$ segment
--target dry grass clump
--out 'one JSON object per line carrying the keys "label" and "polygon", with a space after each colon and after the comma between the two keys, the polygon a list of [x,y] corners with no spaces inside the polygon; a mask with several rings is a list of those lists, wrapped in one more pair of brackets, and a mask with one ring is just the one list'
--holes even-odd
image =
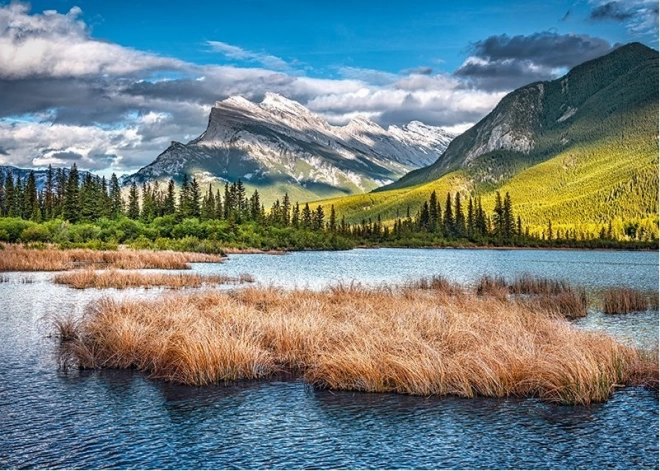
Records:
{"label": "dry grass clump", "polygon": [[195,274],[175,274],[132,272],[126,272],[114,270],[98,271],[87,269],[60,274],[54,277],[54,283],[64,284],[76,289],[99,288],[110,288],[123,289],[139,287],[148,288],[152,287],[181,288],[195,288],[214,285],[250,283],[255,280],[250,274],[242,274],[236,277],[224,275],[210,275],[206,276]]}
{"label": "dry grass clump", "polygon": [[529,274],[523,274],[515,279],[513,283],[509,285],[509,293],[517,295],[533,294],[538,295],[556,295],[573,289],[566,280],[554,280],[546,278],[534,276]]}
{"label": "dry grass clump", "polygon": [[476,292],[478,296],[490,296],[502,300],[506,300],[509,292],[508,285],[503,277],[496,277],[488,275],[484,275],[479,281],[476,287]]}
{"label": "dry grass clump", "polygon": [[459,295],[463,293],[463,289],[460,285],[453,283],[441,276],[435,276],[418,279],[406,284],[405,287],[413,289],[432,290],[450,295]]}
{"label": "dry grass clump", "polygon": [[15,244],[7,244],[0,258],[0,271],[60,271],[87,265],[97,265],[105,268],[128,269],[185,269],[190,268],[189,263],[200,262],[222,262],[222,257],[218,255],[184,252],[121,249],[116,251],[98,251],[87,249],[27,249]]}
{"label": "dry grass clump", "polygon": [[644,311],[650,306],[646,296],[643,292],[630,288],[623,288],[612,288],[605,291],[603,297],[603,312],[609,314],[618,314],[629,313],[635,311]]}
{"label": "dry grass clump", "polygon": [[484,296],[493,297],[502,301],[506,300],[511,296],[521,303],[528,305],[533,309],[561,315],[569,319],[573,319],[586,316],[588,307],[588,296],[585,289],[575,288],[563,280],[553,280],[525,274],[515,279],[513,283],[508,284],[503,277],[483,276],[479,281],[476,287],[477,296]]}
{"label": "dry grass clump", "polygon": [[250,287],[231,292],[171,293],[158,300],[120,301],[106,299],[89,306],[64,348],[84,368],[136,368],[156,378],[192,385],[202,385],[234,380],[261,378],[281,371],[294,372],[316,387],[336,389],[423,395],[493,396],[534,396],[558,403],[581,404],[606,400],[617,385],[657,381],[657,363],[606,335],[581,331],[559,317],[532,311],[529,306],[475,295],[439,296],[432,290],[397,289],[384,287],[373,290],[354,285],[316,291]]}

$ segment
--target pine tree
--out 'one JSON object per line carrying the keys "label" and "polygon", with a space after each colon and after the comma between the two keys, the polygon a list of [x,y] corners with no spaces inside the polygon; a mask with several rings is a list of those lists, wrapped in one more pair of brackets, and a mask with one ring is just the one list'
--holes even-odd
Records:
{"label": "pine tree", "polygon": [[493,220],[495,235],[500,242],[504,239],[504,226],[505,226],[503,214],[503,208],[501,196],[499,192],[496,192]]}
{"label": "pine tree", "polygon": [[25,207],[24,218],[37,222],[41,222],[41,213],[38,200],[36,180],[34,171],[30,171],[25,187]]}
{"label": "pine tree", "polygon": [[312,227],[312,214],[308,203],[306,203],[305,206],[302,211],[302,224],[303,228],[307,229],[311,229]]}
{"label": "pine tree", "polygon": [[475,213],[474,209],[473,200],[470,195],[468,202],[468,207],[466,227],[466,234],[468,238],[473,238],[476,231],[475,224]]}
{"label": "pine tree", "polygon": [[199,218],[201,212],[200,207],[201,193],[199,185],[195,177],[193,177],[190,186],[190,216],[193,217]]}
{"label": "pine tree", "polygon": [[214,219],[215,215],[216,207],[215,199],[211,183],[209,185],[208,190],[203,199],[201,211],[201,220],[209,220]]}
{"label": "pine tree", "polygon": [[434,231],[438,227],[439,219],[439,206],[435,190],[431,193],[428,205],[429,217],[429,230]]}
{"label": "pine tree", "polygon": [[6,212],[6,199],[5,176],[4,172],[0,170],[0,217],[5,216]]}
{"label": "pine tree", "polygon": [[446,237],[455,237],[454,223],[454,219],[452,207],[451,195],[448,192],[445,205],[445,210],[443,216],[443,232]]}
{"label": "pine tree", "polygon": [[10,217],[16,217],[15,210],[16,205],[15,200],[16,197],[15,190],[13,175],[9,170],[5,178],[5,214]]}
{"label": "pine tree", "polygon": [[123,203],[120,186],[117,178],[115,173],[113,173],[110,180],[110,188],[109,193],[110,207],[109,216],[114,219],[119,218],[123,213]]}
{"label": "pine tree", "polygon": [[55,214],[55,175],[52,168],[52,165],[49,164],[46,176],[46,179],[44,189],[44,218],[48,220],[54,218]]}
{"label": "pine tree", "polygon": [[282,203],[281,214],[281,224],[285,227],[290,224],[290,220],[291,204],[287,193],[285,193]]}
{"label": "pine tree", "polygon": [[513,212],[511,199],[508,191],[505,195],[502,207],[503,229],[503,236],[506,241],[511,241],[514,235],[515,231],[515,221]]}
{"label": "pine tree", "polygon": [[79,180],[79,176],[76,164],[74,163],[69,172],[64,196],[63,209],[63,218],[68,221],[74,223],[79,221],[80,217]]}
{"label": "pine tree", "polygon": [[128,200],[127,217],[133,220],[139,219],[140,215],[139,196],[139,192],[137,184],[134,179],[129,190]]}
{"label": "pine tree", "polygon": [[165,196],[163,200],[163,215],[172,215],[176,213],[175,183],[171,178],[168,183],[167,191]]}
{"label": "pine tree", "polygon": [[[337,228],[336,220],[336,216],[335,209],[334,205],[331,205],[330,220],[329,218],[328,228],[331,233],[335,233]],[[380,214],[379,217],[380,219]]]}
{"label": "pine tree", "polygon": [[292,213],[291,224],[294,228],[298,229],[300,225],[300,208],[298,203],[297,201],[295,205],[293,208]]}
{"label": "pine tree", "polygon": [[454,216],[454,229],[456,237],[460,238],[464,238],[466,234],[466,230],[465,217],[463,213],[460,195],[461,194],[457,192],[455,195]]}

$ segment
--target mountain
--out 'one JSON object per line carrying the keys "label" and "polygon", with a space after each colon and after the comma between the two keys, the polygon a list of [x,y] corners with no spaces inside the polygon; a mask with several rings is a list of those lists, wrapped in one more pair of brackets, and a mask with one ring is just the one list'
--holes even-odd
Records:
{"label": "mountain", "polygon": [[184,173],[193,175],[204,184],[231,182],[241,179],[248,188],[258,188],[264,200],[280,197],[287,191],[292,199],[307,200],[365,192],[396,180],[409,171],[432,163],[445,149],[454,136],[439,128],[414,121],[401,127],[391,126],[385,129],[367,118],[359,116],[344,126],[333,126],[300,104],[275,93],[267,93],[261,103],[253,103],[237,95],[216,103],[210,114],[207,129],[202,135],[186,144],[174,142],[153,162],[124,180],[138,182],[173,179],[180,181]]}
{"label": "mountain", "polygon": [[570,148],[592,144],[609,138],[625,125],[626,117],[634,117],[636,111],[651,104],[658,104],[658,52],[639,43],[632,43],[621,47],[608,54],[575,67],[566,75],[553,81],[533,83],[512,92],[503,98],[494,110],[473,127],[452,141],[444,153],[431,165],[411,172],[392,184],[381,187],[379,191],[412,186],[436,180],[444,175],[461,168],[469,169],[470,176],[476,183],[497,184],[506,180],[523,169],[552,157]]}
{"label": "mountain", "polygon": [[380,215],[386,221],[405,214],[408,208],[415,212],[434,189],[443,197],[448,192],[461,192],[465,197],[481,195],[485,208],[492,209],[496,191],[510,193],[516,214],[521,216],[523,225],[540,232],[551,219],[554,227],[594,234],[611,221],[621,234],[626,223],[639,223],[647,235],[658,235],[658,52],[638,43],[633,43],[621,47],[604,56],[579,65],[557,80],[534,83],[516,90],[504,97],[491,113],[469,130],[454,139],[443,154],[430,166],[411,172],[395,183],[368,194],[323,201],[324,206],[335,205],[338,212],[352,222]]}

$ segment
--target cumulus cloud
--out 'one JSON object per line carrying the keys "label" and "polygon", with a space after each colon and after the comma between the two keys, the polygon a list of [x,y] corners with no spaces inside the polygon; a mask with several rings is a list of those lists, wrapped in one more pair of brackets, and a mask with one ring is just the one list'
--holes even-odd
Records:
{"label": "cumulus cloud", "polygon": [[[154,160],[173,140],[187,142],[204,132],[211,106],[217,101],[237,94],[254,101],[261,100],[265,92],[276,92],[301,103],[334,124],[344,124],[358,114],[365,114],[384,126],[417,120],[455,130],[464,130],[489,112],[506,92],[516,85],[551,76],[556,67],[568,67],[581,58],[591,58],[610,47],[604,41],[586,37],[553,36],[549,33],[524,37],[495,36],[472,45],[472,55],[456,73],[434,73],[430,67],[420,67],[395,73],[352,67],[335,67],[336,78],[309,77],[280,58],[218,41],[210,41],[205,45],[230,60],[255,64],[249,68],[232,65],[197,65],[93,39],[77,7],[66,13],[51,11],[32,14],[25,4],[13,3],[0,9],[0,163],[26,167],[54,165],[70,166],[74,162],[82,169],[119,173],[132,172]],[[552,48],[562,47],[563,54],[553,55]]]}
{"label": "cumulus cloud", "polygon": [[106,42],[98,41],[91,38],[84,22],[77,20],[82,11],[76,6],[63,15],[54,11],[46,11],[41,14],[29,14],[29,6],[21,3],[11,3],[0,9],[0,75],[2,79],[18,79],[40,77],[77,77],[102,74],[119,75],[133,74],[153,70],[162,70],[180,67],[182,62],[174,59],[161,57]]}
{"label": "cumulus cloud", "polygon": [[553,79],[566,70],[584,62],[606,54],[612,50],[612,45],[607,41],[596,37],[579,34],[559,34],[555,32],[542,32],[529,35],[509,36],[505,34],[491,37],[476,42],[471,45],[471,55],[455,73],[457,76],[469,79],[477,86],[491,90],[505,90],[519,87],[534,81]]}

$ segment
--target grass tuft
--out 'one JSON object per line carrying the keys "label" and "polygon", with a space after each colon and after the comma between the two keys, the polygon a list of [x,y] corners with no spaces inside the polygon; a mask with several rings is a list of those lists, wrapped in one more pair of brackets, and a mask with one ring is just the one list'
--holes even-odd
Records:
{"label": "grass tuft", "polygon": [[39,249],[30,249],[14,244],[7,244],[0,258],[0,271],[60,271],[89,266],[104,268],[127,269],[190,269],[189,263],[200,262],[222,262],[222,257],[218,255],[184,252],[137,250],[98,251],[87,249],[55,249],[51,248]]}
{"label": "grass tuft", "polygon": [[582,404],[607,400],[613,390],[621,384],[657,384],[657,359],[620,344],[607,335],[581,331],[564,319],[528,304],[465,293],[445,297],[430,289],[384,287],[368,289],[359,285],[342,285],[320,291],[249,287],[229,292],[210,290],[194,293],[170,293],[157,300],[102,300],[89,306],[64,349],[83,368],[136,368],[154,378],[192,385],[204,385],[236,380],[263,378],[283,371],[298,374],[314,387],[335,389],[425,395],[491,396],[532,396],[559,403]]}
{"label": "grass tuft", "polygon": [[139,287],[149,288],[154,287],[164,287],[173,289],[184,288],[195,288],[214,285],[250,283],[255,280],[250,274],[242,274],[236,277],[221,275],[212,275],[206,276],[195,274],[167,274],[159,273],[127,272],[114,270],[98,271],[87,269],[55,275],[53,282],[60,284],[64,284],[77,289],[97,288],[101,289],[106,288],[125,289]]}
{"label": "grass tuft", "polygon": [[630,288],[623,288],[613,288],[606,290],[603,296],[603,312],[609,314],[620,314],[629,313],[635,311],[644,311],[650,306],[646,296],[643,292]]}

